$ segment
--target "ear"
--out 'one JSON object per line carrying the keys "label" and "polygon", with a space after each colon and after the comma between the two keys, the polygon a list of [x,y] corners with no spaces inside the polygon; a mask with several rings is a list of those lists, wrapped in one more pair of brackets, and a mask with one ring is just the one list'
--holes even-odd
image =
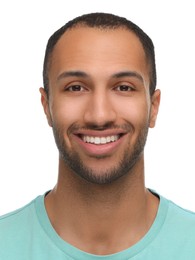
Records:
{"label": "ear", "polygon": [[53,127],[52,126],[52,122],[51,115],[50,111],[49,106],[48,96],[44,89],[45,88],[40,88],[39,90],[41,94],[41,101],[44,111],[45,115],[46,115],[49,126]]}
{"label": "ear", "polygon": [[151,99],[151,104],[150,119],[150,125],[149,123],[150,128],[153,128],[155,125],[158,113],[160,102],[160,98],[161,94],[160,90],[156,90],[152,96]]}

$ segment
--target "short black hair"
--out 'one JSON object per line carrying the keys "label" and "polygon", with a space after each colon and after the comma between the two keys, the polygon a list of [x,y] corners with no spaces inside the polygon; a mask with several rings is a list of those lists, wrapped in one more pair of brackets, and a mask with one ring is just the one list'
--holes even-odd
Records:
{"label": "short black hair", "polygon": [[75,18],[68,22],[54,33],[49,39],[46,48],[43,69],[43,80],[44,88],[48,96],[49,93],[49,82],[48,73],[50,61],[53,49],[56,44],[62,35],[69,29],[79,26],[79,25],[93,28],[110,29],[124,28],[134,33],[139,39],[143,47],[150,70],[150,92],[151,96],[154,92],[156,87],[156,73],[155,54],[153,42],[150,38],[142,29],[132,22],[123,17],[107,13],[89,13]]}

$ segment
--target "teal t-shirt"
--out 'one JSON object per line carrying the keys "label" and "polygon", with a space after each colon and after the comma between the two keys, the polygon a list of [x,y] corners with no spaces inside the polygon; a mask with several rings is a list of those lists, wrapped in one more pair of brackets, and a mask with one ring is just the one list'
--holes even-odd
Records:
{"label": "teal t-shirt", "polygon": [[145,260],[195,260],[195,214],[179,207],[172,202],[160,196],[160,202],[158,212],[155,221],[146,235],[137,243],[128,249],[111,255],[100,256],[87,253],[78,249],[62,240],[54,230],[48,218],[44,204],[44,195],[38,197],[29,204],[18,210],[3,216],[0,219],[0,260],[64,260],[68,259],[87,260],[125,260],[129,259],[136,260],[140,259]]}

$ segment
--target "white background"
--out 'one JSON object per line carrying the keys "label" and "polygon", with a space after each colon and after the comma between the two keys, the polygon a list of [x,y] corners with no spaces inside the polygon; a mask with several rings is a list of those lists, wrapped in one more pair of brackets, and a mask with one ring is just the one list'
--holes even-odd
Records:
{"label": "white background", "polygon": [[163,195],[185,208],[195,211],[195,190],[194,186],[195,164],[195,123],[195,19],[193,1],[166,0],[162,1],[150,0],[123,0],[117,1],[105,0],[59,1],[39,0],[29,1],[25,0],[11,1],[7,0],[0,4],[0,148],[0,215],[24,205],[38,195],[53,187],[57,178],[58,154],[53,140],[52,131],[47,125],[40,101],[40,95],[38,90],[42,85],[42,66],[46,42],[51,34],[69,20],[84,13],[101,11],[114,13],[126,17],[139,25],[153,39],[156,49],[156,55],[158,79],[158,87],[162,92],[161,106],[156,128],[150,131],[146,148],[146,185],[156,190]]}

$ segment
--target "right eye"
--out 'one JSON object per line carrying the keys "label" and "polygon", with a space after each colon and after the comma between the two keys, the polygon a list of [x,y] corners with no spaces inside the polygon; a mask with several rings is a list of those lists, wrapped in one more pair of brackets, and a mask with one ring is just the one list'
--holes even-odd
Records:
{"label": "right eye", "polygon": [[84,91],[84,88],[80,85],[72,85],[70,86],[66,88],[65,87],[65,91],[76,92]]}

